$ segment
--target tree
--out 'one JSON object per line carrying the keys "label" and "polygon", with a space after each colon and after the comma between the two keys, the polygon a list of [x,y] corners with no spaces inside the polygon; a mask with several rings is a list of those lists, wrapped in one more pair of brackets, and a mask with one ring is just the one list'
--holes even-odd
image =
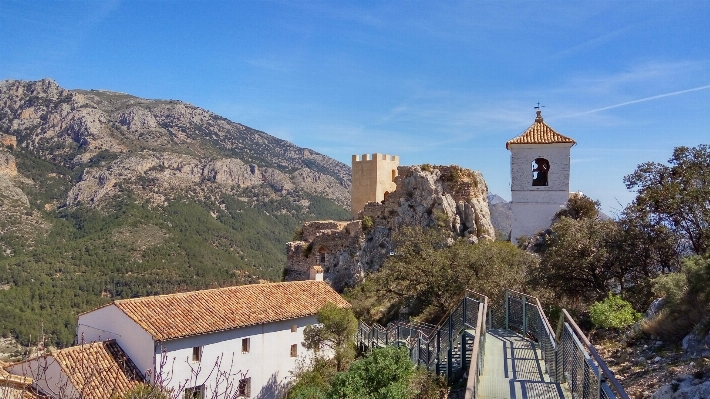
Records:
{"label": "tree", "polygon": [[600,202],[592,199],[581,193],[573,193],[569,198],[565,208],[559,211],[555,214],[554,219],[558,220],[563,217],[568,217],[576,220],[583,219],[595,219],[599,215],[600,209]]}
{"label": "tree", "polygon": [[342,371],[344,368],[355,356],[354,341],[358,326],[358,322],[353,314],[352,310],[340,308],[332,303],[328,303],[319,310],[317,316],[317,320],[319,324],[307,326],[304,330],[304,346],[311,350],[319,350],[325,348],[329,349],[332,353],[337,366],[337,371]]}
{"label": "tree", "polygon": [[409,399],[412,395],[411,382],[416,370],[410,359],[407,349],[391,346],[383,348],[374,349],[363,358],[353,363],[348,371],[335,375],[329,397],[341,399]]}
{"label": "tree", "polygon": [[646,211],[651,221],[656,225],[662,225],[674,232],[695,254],[703,254],[710,250],[710,145],[700,145],[692,148],[684,147],[675,148],[668,165],[653,162],[649,162],[639,165],[635,172],[625,177],[624,181],[628,189],[635,190],[638,194],[632,205]]}
{"label": "tree", "polygon": [[[365,286],[351,293],[351,302],[359,316],[368,321],[378,320],[384,323],[391,315],[405,311],[408,315],[427,322],[437,322],[459,298],[464,289],[470,288],[494,298],[502,294],[505,288],[522,289],[526,279],[527,270],[537,263],[537,256],[518,249],[509,242],[492,242],[484,241],[473,245],[464,239],[454,240],[438,229],[423,229],[419,227],[402,228],[393,234],[394,254],[387,259],[379,271],[367,276]],[[389,304],[388,309],[379,308],[381,303]]]}
{"label": "tree", "polygon": [[539,247],[542,257],[538,268],[534,270],[531,276],[535,286],[552,290],[558,298],[565,298],[575,300],[583,299],[592,301],[605,296],[610,287],[610,283],[616,278],[618,283],[619,272],[615,269],[614,254],[610,251],[611,243],[619,233],[618,225],[613,220],[603,221],[591,219],[582,219],[576,220],[565,216],[545,232],[542,237],[544,244]]}

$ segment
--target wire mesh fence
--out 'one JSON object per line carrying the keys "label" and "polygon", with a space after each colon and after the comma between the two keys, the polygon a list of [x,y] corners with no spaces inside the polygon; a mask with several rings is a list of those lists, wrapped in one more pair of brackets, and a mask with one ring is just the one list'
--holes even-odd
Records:
{"label": "wire mesh fence", "polygon": [[[483,303],[487,308],[487,297],[467,290],[462,298],[437,326],[423,323],[410,323],[394,322],[389,324],[385,327],[378,324],[368,325],[361,322],[357,332],[357,341],[362,350],[391,345],[406,346],[409,350],[412,362],[446,377],[450,379],[463,373],[470,364],[471,359],[477,359],[478,368],[482,369],[483,358],[481,354],[466,354],[468,347],[473,347],[472,343],[468,341],[464,334],[480,339],[485,337],[485,326],[480,333],[474,332],[479,321],[479,308]],[[481,353],[484,346],[479,345]]]}

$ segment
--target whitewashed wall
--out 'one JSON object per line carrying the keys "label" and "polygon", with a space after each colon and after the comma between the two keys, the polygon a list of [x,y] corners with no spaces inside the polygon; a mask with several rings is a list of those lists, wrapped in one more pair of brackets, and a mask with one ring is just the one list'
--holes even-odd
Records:
{"label": "whitewashed wall", "polygon": [[[565,206],[569,196],[570,164],[570,152],[571,144],[510,144],[509,148],[511,152],[511,204],[513,215],[511,238],[514,242],[518,237],[525,235],[529,236],[549,227],[555,213]],[[537,158],[546,158],[550,163],[550,169],[548,173],[548,186],[533,186],[532,162]]]}
{"label": "whitewashed wall", "polygon": [[153,375],[155,347],[152,336],[116,306],[112,304],[79,316],[77,330],[77,341],[79,345],[83,335],[84,342],[88,343],[104,341],[110,339],[114,339],[145,376],[148,369]]}
{"label": "whitewashed wall", "polygon": [[[170,386],[174,388],[205,385],[205,395],[210,398],[216,385],[214,372],[210,373],[216,366],[222,371],[229,371],[233,374],[240,370],[247,371],[247,377],[251,377],[251,398],[274,398],[274,389],[290,380],[290,372],[295,368],[297,360],[313,356],[303,346],[303,330],[307,325],[316,323],[316,316],[278,322],[168,341],[156,345],[156,364],[161,364],[163,349],[167,358],[167,366],[163,372],[163,377],[170,377]],[[202,347],[201,362],[192,362],[193,347]],[[242,353],[242,338],[250,338],[250,353]],[[290,357],[292,344],[297,344],[298,357]],[[294,323],[297,327],[297,332],[291,332],[291,327]]]}
{"label": "whitewashed wall", "polygon": [[70,399],[80,399],[77,391],[54,358],[50,356],[47,356],[16,364],[8,368],[9,372],[16,375],[20,375],[33,378],[33,386],[45,393],[54,397],[58,397]]}

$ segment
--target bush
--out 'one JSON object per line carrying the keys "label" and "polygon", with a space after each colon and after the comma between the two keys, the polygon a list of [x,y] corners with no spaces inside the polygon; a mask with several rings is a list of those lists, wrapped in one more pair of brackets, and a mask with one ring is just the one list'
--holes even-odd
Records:
{"label": "bush", "polygon": [[367,216],[364,216],[361,222],[363,231],[367,232],[371,230],[374,224],[374,223],[371,217]]}
{"label": "bush", "polygon": [[608,297],[602,301],[594,303],[590,309],[590,317],[593,324],[597,327],[616,329],[620,329],[633,324],[642,318],[641,314],[635,311],[630,303],[622,299],[621,296],[610,293]]}
{"label": "bush", "polygon": [[364,358],[353,363],[348,371],[335,375],[330,393],[330,398],[353,399],[365,398],[380,399],[409,399],[413,393],[410,385],[416,370],[410,359],[407,349],[391,346],[379,349],[374,349]]}

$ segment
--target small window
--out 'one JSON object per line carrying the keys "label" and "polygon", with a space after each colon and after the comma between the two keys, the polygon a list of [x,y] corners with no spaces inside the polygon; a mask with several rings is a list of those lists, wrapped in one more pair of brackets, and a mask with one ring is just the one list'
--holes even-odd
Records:
{"label": "small window", "polygon": [[250,351],[250,338],[243,338],[241,342],[242,342],[242,353],[249,353]]}
{"label": "small window", "polygon": [[200,385],[202,386],[190,387],[192,388],[186,388],[184,392],[184,399],[200,399],[204,398],[204,385]]}
{"label": "small window", "polygon": [[297,332],[297,330],[298,326],[295,324],[294,323],[291,327],[291,332],[293,333]]}
{"label": "small window", "polygon": [[193,347],[192,356],[192,361],[195,362],[199,362],[201,361],[201,357],[202,347],[198,347]]}
{"label": "small window", "polygon": [[396,181],[395,180],[396,175],[397,171],[393,169],[392,172],[392,182]]}
{"label": "small window", "polygon": [[293,344],[292,346],[291,344],[290,356],[293,357],[297,357],[297,344]]}
{"label": "small window", "polygon": [[251,394],[251,377],[247,377],[249,378],[239,379],[238,393],[239,397],[249,397]]}

